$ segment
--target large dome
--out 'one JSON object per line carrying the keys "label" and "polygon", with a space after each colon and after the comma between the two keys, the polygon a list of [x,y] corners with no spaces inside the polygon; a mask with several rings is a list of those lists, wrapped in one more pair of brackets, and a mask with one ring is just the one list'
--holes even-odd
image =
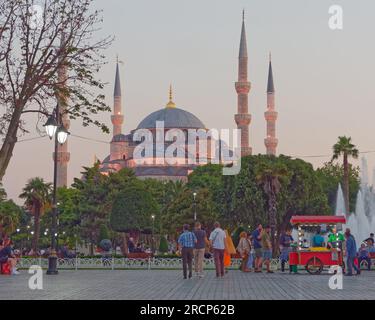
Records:
{"label": "large dome", "polygon": [[156,127],[156,121],[164,121],[164,128],[185,128],[204,129],[205,125],[193,114],[184,110],[177,108],[169,108],[167,107],[154,112],[150,114],[139,123],[137,129],[151,129]]}

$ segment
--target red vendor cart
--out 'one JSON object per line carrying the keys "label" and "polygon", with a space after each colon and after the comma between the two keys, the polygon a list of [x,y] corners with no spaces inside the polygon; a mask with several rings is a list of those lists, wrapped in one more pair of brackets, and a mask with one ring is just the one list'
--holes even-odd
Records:
{"label": "red vendor cart", "polygon": [[[320,274],[325,266],[340,266],[344,269],[343,254],[342,250],[338,245],[336,248],[318,247],[304,247],[303,237],[304,233],[304,229],[308,229],[312,230],[319,227],[324,226],[333,228],[337,231],[338,227],[347,222],[345,216],[293,216],[290,221],[292,225],[298,229],[298,243],[295,251],[289,253],[289,264],[292,266],[304,266],[309,274]],[[336,232],[337,241],[339,241],[339,236]]]}

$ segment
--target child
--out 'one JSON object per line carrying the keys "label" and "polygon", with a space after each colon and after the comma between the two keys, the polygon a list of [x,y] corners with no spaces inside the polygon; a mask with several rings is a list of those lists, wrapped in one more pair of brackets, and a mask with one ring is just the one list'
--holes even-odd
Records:
{"label": "child", "polygon": [[359,268],[363,260],[367,262],[367,266],[369,271],[371,270],[371,260],[369,256],[369,251],[365,244],[363,243],[362,242],[361,246],[358,251],[358,262]]}

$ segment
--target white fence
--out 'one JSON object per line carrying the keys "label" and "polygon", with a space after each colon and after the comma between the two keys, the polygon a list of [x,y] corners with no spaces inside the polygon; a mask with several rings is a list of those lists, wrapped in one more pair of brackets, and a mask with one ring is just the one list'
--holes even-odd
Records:
{"label": "white fence", "polygon": [[[182,262],[181,258],[156,258],[142,259],[120,258],[110,258],[70,258],[58,259],[58,269],[76,270],[81,269],[108,269],[110,270],[121,269],[182,269]],[[21,258],[18,263],[18,267],[22,269],[28,268],[32,265],[38,265],[44,268],[48,267],[48,258]],[[204,261],[205,269],[214,269],[214,259],[205,259]],[[230,269],[238,269],[241,263],[241,259],[232,259]],[[273,259],[271,262],[271,268],[275,270],[279,268],[279,259]]]}

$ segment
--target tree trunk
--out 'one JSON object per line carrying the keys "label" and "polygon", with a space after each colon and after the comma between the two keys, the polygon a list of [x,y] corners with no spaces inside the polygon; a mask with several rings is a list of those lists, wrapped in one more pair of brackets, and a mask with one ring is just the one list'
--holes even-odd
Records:
{"label": "tree trunk", "polygon": [[37,210],[35,210],[34,219],[34,228],[33,245],[33,249],[35,256],[37,253],[39,240],[40,228],[40,211],[37,207]]}
{"label": "tree trunk", "polygon": [[270,195],[269,202],[269,220],[271,231],[271,240],[273,255],[275,255],[277,251],[275,238],[276,224],[276,195],[273,191]]}
{"label": "tree trunk", "polygon": [[90,232],[90,256],[94,256],[94,249],[95,239],[94,232],[92,229]]}
{"label": "tree trunk", "polygon": [[349,197],[349,172],[348,155],[345,153],[344,152],[343,159],[343,163],[344,171],[343,182],[344,194],[345,206],[346,214],[349,214],[350,212]]}
{"label": "tree trunk", "polygon": [[0,181],[2,181],[4,176],[10,160],[13,154],[13,150],[15,145],[17,141],[17,135],[19,123],[24,105],[20,103],[16,103],[14,111],[11,119],[9,123],[8,130],[4,139],[3,145],[0,150]]}
{"label": "tree trunk", "polygon": [[122,243],[121,247],[122,253],[125,257],[128,253],[128,251],[127,238],[126,233],[122,233]]}

